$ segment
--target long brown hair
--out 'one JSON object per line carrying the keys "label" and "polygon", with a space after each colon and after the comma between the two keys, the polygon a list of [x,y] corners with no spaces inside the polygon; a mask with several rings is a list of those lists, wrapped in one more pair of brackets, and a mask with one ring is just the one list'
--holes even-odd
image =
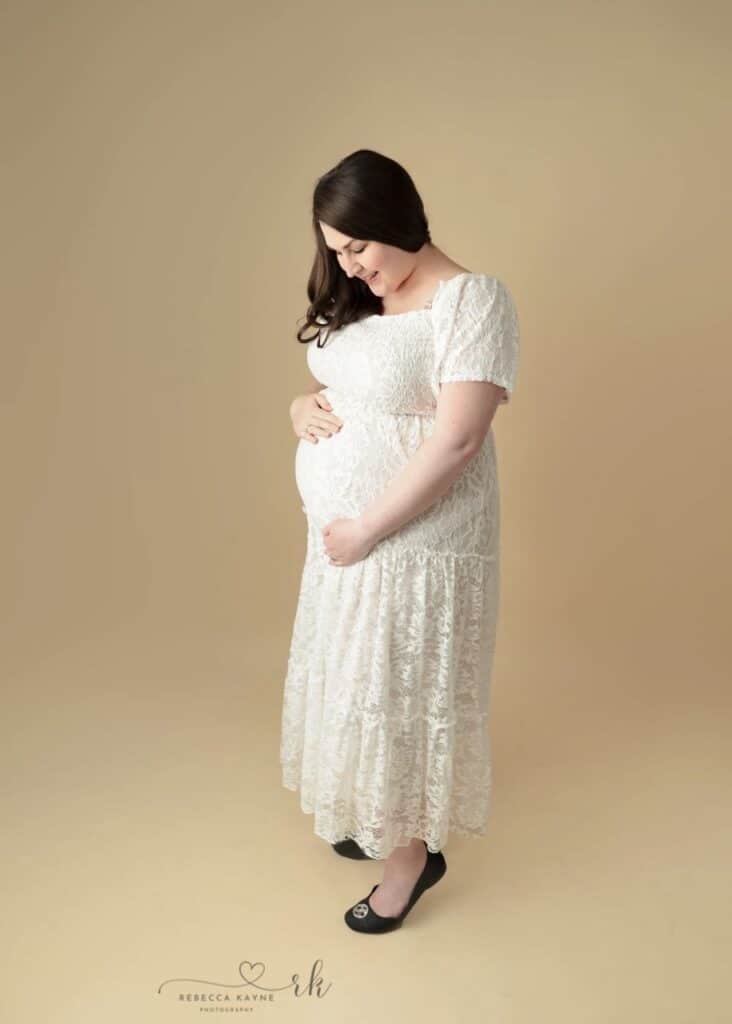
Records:
{"label": "long brown hair", "polygon": [[[320,346],[321,333],[325,327],[325,342],[328,332],[370,314],[383,312],[383,303],[362,280],[346,276],[338,263],[336,255],[325,243],[319,221],[350,237],[391,245],[409,252],[416,252],[432,240],[423,203],[409,174],[398,162],[372,150],[360,149],[343,158],[331,169],[318,178],[313,194],[312,219],[316,250],[307,286],[307,294],[310,301],[303,326],[297,332],[297,340],[305,344],[314,340]],[[308,338],[303,335],[312,327],[317,332]]]}

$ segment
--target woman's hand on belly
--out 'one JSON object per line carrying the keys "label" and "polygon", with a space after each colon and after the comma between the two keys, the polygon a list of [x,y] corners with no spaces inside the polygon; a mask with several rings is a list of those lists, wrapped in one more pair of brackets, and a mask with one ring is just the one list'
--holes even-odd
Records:
{"label": "woman's hand on belly", "polygon": [[346,566],[351,565],[365,558],[377,541],[367,530],[360,518],[337,518],[325,526],[322,531],[326,552],[330,558],[331,565]]}
{"label": "woman's hand on belly", "polygon": [[295,397],[290,406],[290,416],[294,433],[299,437],[313,444],[318,444],[318,436],[329,437],[341,429],[343,422],[340,418],[333,414],[332,406],[327,397],[318,393],[308,393]]}

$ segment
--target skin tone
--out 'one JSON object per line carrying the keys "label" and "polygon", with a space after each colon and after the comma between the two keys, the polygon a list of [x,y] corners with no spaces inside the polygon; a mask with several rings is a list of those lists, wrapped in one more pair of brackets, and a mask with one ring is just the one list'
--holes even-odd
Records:
{"label": "skin tone", "polygon": [[[357,518],[337,518],[323,528],[324,544],[332,565],[347,567],[363,559],[377,543],[434,504],[448,490],[480,448],[504,391],[501,387],[486,381],[461,381],[441,384],[433,434],[421,445],[387,487]],[[423,308],[433,296],[440,282],[467,271],[430,242],[414,254],[382,243],[351,238],[320,222],[326,245],[334,250],[344,274],[365,279],[378,272],[369,287],[382,298],[385,316]],[[384,863],[384,878],[369,900],[375,912],[389,917],[401,913],[427,860],[426,849],[421,839],[413,838],[407,846],[395,848]]]}
{"label": "skin tone", "polygon": [[[353,239],[320,221],[319,223],[326,245],[333,250],[342,269],[347,276],[363,278],[376,296],[381,297],[385,314],[390,315],[421,308],[429,301],[441,278],[448,278],[467,270],[452,260],[434,244],[428,242],[414,254],[393,246],[373,241]],[[366,280],[375,272],[377,277],[372,281]]]}

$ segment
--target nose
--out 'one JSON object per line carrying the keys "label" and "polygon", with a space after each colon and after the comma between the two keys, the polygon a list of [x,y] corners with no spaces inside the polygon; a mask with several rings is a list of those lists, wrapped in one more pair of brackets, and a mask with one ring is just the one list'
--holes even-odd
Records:
{"label": "nose", "polygon": [[[354,264],[350,262],[350,257],[347,263],[345,268],[345,272],[349,278],[354,276],[358,276],[354,268]],[[359,266],[359,273],[361,269]]]}

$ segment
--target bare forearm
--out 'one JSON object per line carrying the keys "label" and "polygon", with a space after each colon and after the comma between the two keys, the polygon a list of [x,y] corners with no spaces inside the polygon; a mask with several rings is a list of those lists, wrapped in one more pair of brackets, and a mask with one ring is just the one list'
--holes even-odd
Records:
{"label": "bare forearm", "polygon": [[469,449],[452,446],[433,436],[423,443],[381,494],[358,517],[365,531],[375,542],[387,536],[431,506],[449,490],[453,483],[473,457],[474,452]]}

